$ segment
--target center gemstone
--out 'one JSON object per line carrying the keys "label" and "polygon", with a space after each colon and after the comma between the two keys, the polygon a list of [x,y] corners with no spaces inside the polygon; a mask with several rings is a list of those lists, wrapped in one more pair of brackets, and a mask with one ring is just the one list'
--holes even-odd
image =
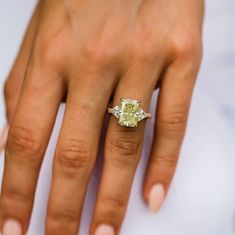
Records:
{"label": "center gemstone", "polygon": [[120,112],[119,120],[119,124],[123,126],[134,127],[136,127],[138,122],[138,115],[136,115],[140,108],[140,101],[129,99],[121,99]]}

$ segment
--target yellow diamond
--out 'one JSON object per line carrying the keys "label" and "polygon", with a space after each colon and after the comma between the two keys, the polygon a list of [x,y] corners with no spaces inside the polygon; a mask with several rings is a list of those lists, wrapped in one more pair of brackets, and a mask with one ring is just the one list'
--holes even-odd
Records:
{"label": "yellow diamond", "polygon": [[128,99],[121,99],[120,111],[119,122],[120,125],[130,127],[136,127],[138,122],[138,117],[136,114],[140,108],[140,101],[136,100]]}

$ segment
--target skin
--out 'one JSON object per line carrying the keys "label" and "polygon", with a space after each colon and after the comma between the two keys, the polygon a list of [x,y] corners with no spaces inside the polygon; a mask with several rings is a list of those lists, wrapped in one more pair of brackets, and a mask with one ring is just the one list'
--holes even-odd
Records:
{"label": "skin", "polygon": [[[186,126],[191,97],[201,61],[202,47],[201,41],[203,14],[203,0],[139,0],[135,1],[79,0],[45,0],[39,2],[29,26],[19,53],[5,86],[7,116],[10,126],[6,147],[6,156],[0,204],[0,229],[7,219],[16,219],[22,226],[24,235],[27,231],[32,210],[36,185],[41,165],[60,103],[66,101],[66,110],[54,157],[52,182],[48,205],[45,235],[78,234],[79,222],[88,181],[96,160],[101,131],[108,104],[117,105],[121,97],[139,99],[144,110],[148,111],[152,93],[159,85],[160,89],[156,113],[154,137],[150,159],[143,188],[144,201],[148,202],[151,187],[157,183],[161,184],[167,192],[175,170]],[[134,174],[140,158],[146,120],[140,122],[137,128],[127,128],[117,125],[117,120],[111,115],[105,139],[104,166],[90,231],[93,235],[98,225],[103,223],[112,225],[118,235],[125,214]]]}

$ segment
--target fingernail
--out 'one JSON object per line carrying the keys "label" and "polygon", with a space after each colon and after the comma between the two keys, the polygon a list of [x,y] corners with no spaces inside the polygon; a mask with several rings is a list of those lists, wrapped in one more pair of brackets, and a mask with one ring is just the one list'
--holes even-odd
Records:
{"label": "fingernail", "polygon": [[0,151],[4,149],[6,144],[8,134],[9,128],[9,127],[7,124],[3,129],[0,135]]}
{"label": "fingernail", "polygon": [[115,232],[113,227],[107,224],[103,224],[99,226],[98,226],[95,232],[95,235],[115,235]]}
{"label": "fingernail", "polygon": [[22,231],[20,223],[18,221],[9,219],[10,220],[7,220],[4,224],[2,232],[2,235],[22,235]]}
{"label": "fingernail", "polygon": [[148,201],[149,207],[149,209],[153,212],[158,212],[162,205],[165,198],[165,191],[163,185],[159,184],[155,184],[152,188],[150,192],[149,199],[149,203]]}

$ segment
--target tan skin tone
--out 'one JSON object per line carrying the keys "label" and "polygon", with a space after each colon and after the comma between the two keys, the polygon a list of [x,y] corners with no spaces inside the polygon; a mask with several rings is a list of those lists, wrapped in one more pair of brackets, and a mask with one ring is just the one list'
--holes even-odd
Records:
{"label": "tan skin tone", "polygon": [[[96,160],[98,147],[104,117],[108,104],[111,100],[113,106],[118,104],[121,97],[139,99],[144,110],[148,111],[152,93],[160,83],[160,91],[156,114],[156,126],[152,149],[143,189],[143,197],[147,203],[151,188],[156,183],[161,184],[167,192],[175,170],[179,153],[185,130],[192,93],[201,59],[201,38],[203,14],[203,0],[118,0],[109,1],[105,0],[46,0],[40,1],[29,26],[21,49],[5,86],[7,114],[10,127],[6,148],[6,158],[1,198],[1,210],[0,229],[7,219],[14,219],[20,222],[24,235],[28,229],[39,171],[61,100],[66,100],[66,110],[54,157],[53,177],[48,205],[45,235],[77,234],[82,207],[88,181]],[[95,234],[95,230],[99,224],[108,224],[113,226],[117,235],[119,233],[126,209],[132,183],[141,152],[146,121],[140,122],[137,128],[127,128],[117,125],[117,120],[112,116],[109,120],[105,141],[104,162],[99,190],[90,231],[91,235]]]}

